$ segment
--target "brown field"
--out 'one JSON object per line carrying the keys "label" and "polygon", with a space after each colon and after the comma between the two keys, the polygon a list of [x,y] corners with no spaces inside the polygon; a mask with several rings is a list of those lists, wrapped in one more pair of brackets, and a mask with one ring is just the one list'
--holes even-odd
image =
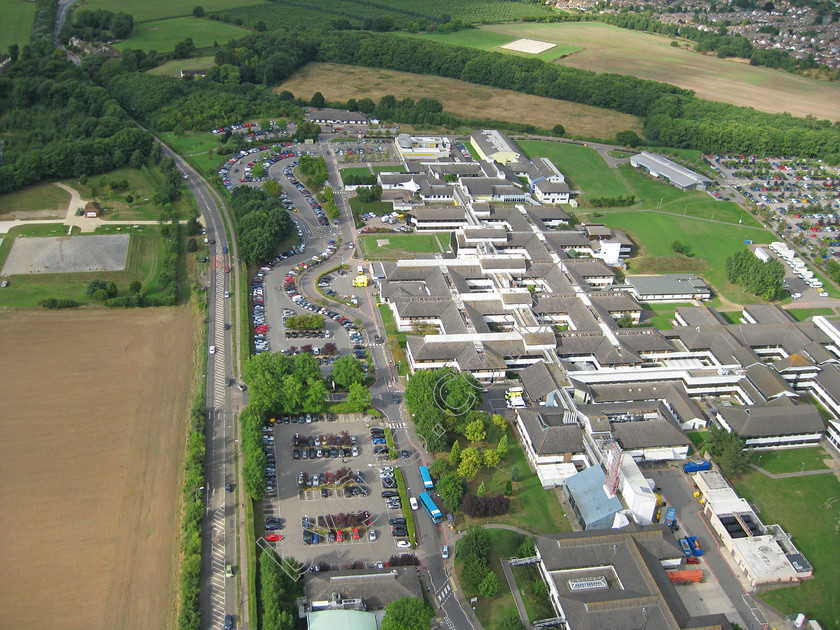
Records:
{"label": "brown field", "polygon": [[452,79],[394,71],[326,63],[313,63],[307,65],[278,87],[277,91],[288,90],[297,96],[308,98],[316,91],[321,91],[327,100],[345,101],[350,98],[370,98],[376,101],[384,95],[393,95],[399,99],[409,97],[417,99],[430,96],[442,102],[445,112],[465,118],[482,118],[527,123],[549,129],[558,123],[563,124],[568,135],[592,138],[613,139],[618,131],[630,129],[642,133],[642,123],[638,117],[585,105],[517,93],[513,91],[477,85]]}
{"label": "brown field", "polygon": [[742,60],[720,59],[715,56],[698,54],[688,49],[690,42],[681,39],[683,46],[675,48],[669,44],[675,38],[614,27],[594,22],[590,23],[523,24],[500,24],[481,27],[492,37],[500,33],[513,38],[529,38],[582,49],[555,62],[560,64],[600,72],[614,72],[673,84],[694,91],[701,98],[745,106],[772,113],[787,112],[797,116],[812,115],[834,121],[840,120],[840,83],[816,80],[769,68],[751,66]]}
{"label": "brown field", "polygon": [[179,523],[177,514],[193,351],[192,314],[188,307],[169,309],[0,312],[0,399],[3,411],[0,426],[0,483],[4,503],[0,531],[4,551],[0,569],[0,626],[11,628],[165,628],[174,626]]}

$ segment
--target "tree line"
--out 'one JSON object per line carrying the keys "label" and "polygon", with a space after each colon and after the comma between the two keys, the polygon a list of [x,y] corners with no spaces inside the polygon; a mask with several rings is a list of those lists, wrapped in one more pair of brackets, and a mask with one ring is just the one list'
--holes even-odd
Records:
{"label": "tree line", "polygon": [[277,198],[270,197],[261,189],[242,186],[236,188],[231,195],[231,205],[237,228],[239,250],[241,258],[251,265],[259,264],[274,257],[280,244],[293,230],[293,223]]}
{"label": "tree line", "polygon": [[728,256],[725,265],[728,280],[743,287],[749,292],[770,301],[783,298],[786,294],[783,284],[785,269],[781,262],[776,259],[764,262],[747,249],[743,249]]}
{"label": "tree line", "polygon": [[134,20],[132,15],[120,12],[116,13],[103,9],[79,9],[73,13],[72,20],[67,20],[60,33],[60,40],[66,45],[74,36],[87,41],[100,41],[116,39],[126,39],[131,33],[134,26]]}

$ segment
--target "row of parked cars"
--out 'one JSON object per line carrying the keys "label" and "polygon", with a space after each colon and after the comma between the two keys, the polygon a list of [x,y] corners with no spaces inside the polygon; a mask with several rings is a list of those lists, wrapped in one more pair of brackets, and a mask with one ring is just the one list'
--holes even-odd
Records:
{"label": "row of parked cars", "polygon": [[276,464],[276,458],[274,452],[274,446],[275,442],[272,429],[269,427],[263,427],[262,432],[263,449],[266,455],[267,466],[266,469],[266,496],[270,495],[274,493],[277,479]]}
{"label": "row of parked cars", "polygon": [[327,226],[329,222],[325,212],[313,195],[301,182],[294,177],[291,166],[287,166],[284,170],[284,174],[291,184],[293,184],[300,192],[315,214],[319,222],[323,226]]}

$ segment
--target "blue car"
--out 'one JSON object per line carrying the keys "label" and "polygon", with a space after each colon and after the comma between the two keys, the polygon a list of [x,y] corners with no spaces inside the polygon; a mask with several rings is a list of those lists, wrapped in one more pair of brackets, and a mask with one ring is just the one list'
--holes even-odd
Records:
{"label": "blue car", "polygon": [[234,628],[233,619],[232,615],[226,615],[225,617],[225,621],[224,626],[225,630],[231,630]]}

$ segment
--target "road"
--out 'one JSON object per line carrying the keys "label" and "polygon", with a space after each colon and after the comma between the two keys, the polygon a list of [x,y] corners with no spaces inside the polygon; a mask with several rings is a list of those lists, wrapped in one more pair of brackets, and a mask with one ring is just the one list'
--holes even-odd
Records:
{"label": "road", "polygon": [[[215,345],[216,354],[209,356],[205,385],[206,402],[205,505],[201,581],[201,615],[203,628],[223,628],[225,616],[241,614],[237,627],[248,628],[246,603],[249,596],[244,568],[244,514],[238,512],[234,493],[225,493],[225,485],[238,477],[234,468],[234,416],[241,399],[236,389],[226,386],[226,378],[237,376],[238,359],[234,354],[233,335],[239,335],[234,315],[238,310],[239,292],[232,289],[238,282],[239,266],[231,263],[237,252],[235,241],[228,241],[222,216],[222,203],[207,181],[183,159],[163,144],[164,154],[174,159],[178,168],[190,177],[186,182],[201,211],[208,237],[216,242],[210,245],[210,272],[206,282],[208,306],[208,346]],[[241,554],[237,560],[236,531],[243,537],[240,546]],[[234,567],[234,578],[225,578],[226,565]],[[224,291],[229,291],[232,299],[225,299]],[[243,347],[237,338],[236,349]],[[235,596],[238,591],[241,595],[239,603]],[[231,323],[230,329],[226,330],[225,323]],[[241,525],[237,531],[237,519]]]}

